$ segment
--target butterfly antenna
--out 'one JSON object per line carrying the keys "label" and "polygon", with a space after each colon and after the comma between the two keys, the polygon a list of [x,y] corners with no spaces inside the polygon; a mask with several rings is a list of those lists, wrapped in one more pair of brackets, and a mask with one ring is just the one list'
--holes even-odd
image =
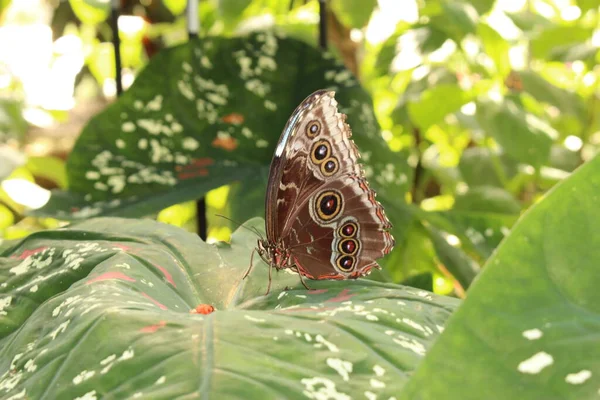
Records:
{"label": "butterfly antenna", "polygon": [[219,214],[214,214],[218,217],[220,217],[230,221],[240,227],[242,227],[257,235],[259,239],[264,240],[263,236],[262,235],[256,228],[257,227],[248,227],[241,223],[223,215]]}

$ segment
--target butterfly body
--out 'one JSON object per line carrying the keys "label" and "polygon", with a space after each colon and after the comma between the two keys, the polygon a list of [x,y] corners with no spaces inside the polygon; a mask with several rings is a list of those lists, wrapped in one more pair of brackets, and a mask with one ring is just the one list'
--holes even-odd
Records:
{"label": "butterfly body", "polygon": [[260,239],[258,242],[257,249],[258,254],[272,267],[279,269],[289,268],[293,266],[290,254],[282,245],[278,245],[267,240]]}
{"label": "butterfly body", "polygon": [[390,252],[395,244],[389,231],[391,225],[364,176],[362,168],[358,162],[359,153],[351,137],[350,127],[345,123],[346,116],[338,112],[334,92],[319,90],[306,98],[295,110],[285,126],[275,151],[271,165],[265,205],[266,213],[266,239],[259,239],[256,250],[264,261],[274,269],[289,268],[310,279],[355,279],[379,267],[375,260]]}

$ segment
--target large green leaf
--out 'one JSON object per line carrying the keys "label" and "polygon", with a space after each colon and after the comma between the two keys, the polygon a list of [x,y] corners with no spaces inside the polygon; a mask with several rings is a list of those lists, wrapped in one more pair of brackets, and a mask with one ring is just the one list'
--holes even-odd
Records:
{"label": "large green leaf", "polygon": [[260,183],[244,186],[248,190],[228,199],[236,210],[244,207],[244,217],[264,215],[264,202],[245,200],[262,198],[275,144],[292,111],[307,95],[320,88],[335,89],[340,111],[346,113],[365,166],[365,171],[394,225],[394,235],[401,236],[403,227],[399,222],[403,217],[391,205],[402,201],[411,181],[411,171],[406,162],[406,154],[392,152],[380,135],[370,98],[350,72],[331,56],[297,40],[282,38],[264,31],[241,39],[208,38],[172,48],[156,55],[127,92],[116,102],[90,121],[81,134],[67,162],[69,192],[54,191],[49,203],[34,215],[50,215],[64,220],[106,215],[133,217],[151,215],[168,206],[199,198],[208,191],[229,183],[261,179]]}
{"label": "large green leaf", "polygon": [[486,133],[496,140],[508,155],[519,161],[538,167],[545,163],[549,157],[552,140],[558,137],[557,132],[549,125],[535,116],[524,111],[519,105],[508,99],[501,102],[478,100],[477,107],[477,120]]}
{"label": "large green leaf", "polygon": [[[245,201],[235,201],[229,203],[231,215],[231,218],[237,221],[243,221],[255,216],[257,216],[264,218],[264,211],[265,195],[267,187],[265,176],[255,176],[239,182],[231,186],[230,198],[243,198]],[[256,210],[260,210],[258,215]]]}
{"label": "large green leaf", "polygon": [[[246,281],[242,279],[257,237],[243,228],[234,234],[230,244],[209,245],[181,229],[148,220],[98,218],[62,230],[38,232],[0,254],[0,397],[22,396],[29,398],[137,398],[169,399],[187,397],[241,399],[302,398],[307,397],[349,399],[358,393],[387,399],[398,394],[445,324],[457,301],[412,288],[363,280],[348,282],[331,281],[307,282],[316,290],[305,291],[295,274],[274,273],[271,295],[263,296],[267,283],[267,267],[255,257],[256,266]],[[189,314],[196,307],[217,309],[210,315]],[[252,220],[245,225],[263,227],[263,220]]]}
{"label": "large green leaf", "polygon": [[600,217],[597,205],[600,194],[600,157],[596,157],[552,190],[544,200],[532,207],[515,226],[509,236],[489,260],[461,308],[454,314],[444,332],[399,398],[404,399],[439,399],[460,400],[477,399],[502,400],[511,398],[532,399],[592,399],[598,396],[597,378],[600,373],[600,347],[597,333],[600,328],[600,293],[597,289],[598,265],[600,261],[600,237],[597,233]]}
{"label": "large green leaf", "polygon": [[[90,121],[80,136],[68,161],[69,195],[57,196],[42,213],[58,215],[62,218],[77,218],[81,215],[70,213],[71,207],[77,211],[96,203],[96,214],[107,212],[99,201],[106,203],[113,201],[140,206],[129,208],[127,216],[141,216],[169,205],[198,198],[209,190],[231,182],[259,176],[266,177],[275,144],[290,114],[305,96],[320,88],[334,89],[342,112],[346,113],[356,141],[367,163],[366,170],[375,178],[380,177],[385,186],[374,183],[382,197],[395,200],[402,197],[408,186],[409,167],[399,162],[399,154],[391,152],[379,134],[379,128],[369,97],[349,71],[331,57],[297,40],[279,38],[271,33],[258,33],[245,38],[207,38],[169,49],[155,56],[130,89],[114,104]],[[64,197],[74,197],[64,207]],[[262,209],[255,209],[255,215],[261,215]]]}

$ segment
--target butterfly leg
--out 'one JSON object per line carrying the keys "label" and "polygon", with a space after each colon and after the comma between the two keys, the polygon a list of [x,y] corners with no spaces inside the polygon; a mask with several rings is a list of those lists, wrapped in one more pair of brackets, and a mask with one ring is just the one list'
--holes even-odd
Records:
{"label": "butterfly leg", "polygon": [[302,284],[307,290],[311,290],[312,289],[308,287],[298,269],[295,265],[294,267],[298,275]]}
{"label": "butterfly leg", "polygon": [[311,288],[307,286],[307,285],[302,277],[303,276],[299,274],[300,280],[302,284],[307,290],[311,290]]}
{"label": "butterfly leg", "polygon": [[252,253],[251,254],[250,264],[249,267],[243,276],[242,280],[243,280],[248,276],[251,271],[253,267],[253,257],[256,250],[257,249],[253,249]]}
{"label": "butterfly leg", "polygon": [[271,266],[269,266],[269,280],[267,290],[265,294],[265,296],[269,294],[271,288],[272,278],[272,271],[273,267]]}

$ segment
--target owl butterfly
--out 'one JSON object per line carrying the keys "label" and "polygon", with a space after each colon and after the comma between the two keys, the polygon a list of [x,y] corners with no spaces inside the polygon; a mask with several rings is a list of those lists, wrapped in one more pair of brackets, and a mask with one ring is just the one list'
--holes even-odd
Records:
{"label": "owl butterfly", "polygon": [[[271,285],[271,270],[289,268],[299,273],[302,283],[308,288],[301,277],[318,280],[327,279],[355,279],[369,273],[372,268],[380,268],[375,260],[389,253],[394,246],[394,239],[388,231],[391,225],[381,205],[375,198],[375,192],[370,188],[358,161],[359,153],[351,137],[350,126],[345,123],[346,115],[337,112],[337,102],[332,91],[319,90],[307,97],[295,110],[286,124],[276,148],[271,164],[266,197],[266,239],[260,239],[255,250],[270,267],[267,294]],[[249,269],[244,277],[248,275],[252,266],[253,251]]]}

